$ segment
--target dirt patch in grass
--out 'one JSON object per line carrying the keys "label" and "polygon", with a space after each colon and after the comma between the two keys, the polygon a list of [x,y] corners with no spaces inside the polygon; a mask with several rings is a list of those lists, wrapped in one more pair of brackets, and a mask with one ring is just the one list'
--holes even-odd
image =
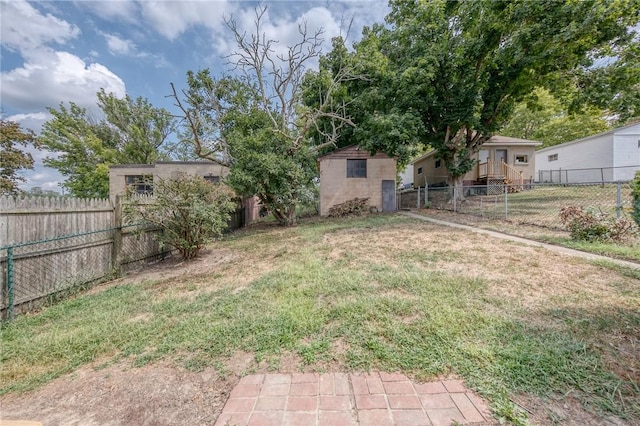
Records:
{"label": "dirt patch in grass", "polygon": [[133,368],[124,363],[100,369],[84,366],[73,373],[57,379],[36,391],[21,395],[5,395],[0,399],[3,419],[27,419],[40,421],[48,426],[65,425],[126,425],[179,424],[201,425],[213,424],[221,411],[230,391],[238,380],[234,377],[227,379],[220,377],[213,368],[198,372],[192,372],[166,365],[150,365],[140,368]]}

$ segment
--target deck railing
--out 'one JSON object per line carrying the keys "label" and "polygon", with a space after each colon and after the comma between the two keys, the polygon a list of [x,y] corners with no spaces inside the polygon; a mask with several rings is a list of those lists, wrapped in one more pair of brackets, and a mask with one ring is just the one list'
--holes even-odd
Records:
{"label": "deck railing", "polygon": [[494,178],[499,177],[509,181],[514,185],[522,186],[524,182],[522,171],[518,171],[508,164],[501,160],[498,162],[488,159],[486,162],[478,164],[478,178]]}

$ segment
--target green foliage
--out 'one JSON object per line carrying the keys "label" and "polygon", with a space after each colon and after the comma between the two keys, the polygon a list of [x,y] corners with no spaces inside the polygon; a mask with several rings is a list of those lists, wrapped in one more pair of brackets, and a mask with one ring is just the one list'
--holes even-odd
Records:
{"label": "green foliage", "polygon": [[164,230],[157,237],[161,244],[172,247],[178,250],[184,259],[191,259],[197,256],[201,249],[215,238],[220,236],[227,226],[231,214],[237,207],[233,191],[225,185],[210,183],[198,176],[181,175],[180,177],[165,180],[161,179],[154,180],[154,194],[150,197],[129,194],[124,210],[126,219],[134,222],[141,221]]}
{"label": "green foliage", "polygon": [[[302,101],[304,92],[302,82],[304,68],[319,55],[322,42],[321,32],[309,33],[304,25],[299,28],[301,41],[286,48],[284,56],[275,56],[275,41],[267,39],[262,29],[266,6],[255,9],[255,33],[247,34],[231,19],[225,22],[234,35],[238,51],[232,56],[237,68],[242,70],[241,76],[213,79],[207,69],[196,73],[189,71],[187,75],[187,88],[180,97],[173,86],[173,97],[184,114],[183,138],[193,144],[194,151],[198,156],[230,167],[230,173],[226,180],[239,194],[255,195],[282,225],[295,225],[297,206],[308,201],[313,196],[314,180],[317,175],[316,156],[320,149],[334,144],[337,129],[350,123],[340,108],[330,108],[338,81],[347,77],[344,69],[331,76],[324,74],[319,86],[321,101],[315,106],[304,105]],[[322,121],[329,124],[332,131],[326,131],[318,125]],[[308,137],[313,129],[321,141]]]}
{"label": "green foliage", "polygon": [[[388,58],[381,50],[383,39],[381,27],[375,26],[373,30],[366,29],[362,41],[356,44],[354,53],[348,52],[341,37],[333,39],[333,50],[320,58],[320,68],[318,72],[309,72],[305,75],[303,100],[307,106],[318,107],[324,99],[321,94],[325,93],[334,82],[335,77],[345,69],[350,69],[351,77],[342,82],[339,88],[334,90],[332,106],[344,108],[345,113],[357,126],[347,126],[338,130],[339,136],[334,146],[327,147],[324,152],[351,145],[357,145],[371,153],[382,152],[396,158],[401,167],[407,164],[418,152],[416,142],[424,131],[423,123],[413,111],[407,111],[396,101],[398,92],[401,88],[397,84],[398,80],[394,69]],[[324,135],[333,131],[333,122],[328,118],[321,118],[309,134],[319,145]]]}
{"label": "green foliage", "polygon": [[112,93],[106,93],[103,88],[98,94],[98,105],[106,117],[106,121],[117,138],[117,147],[122,164],[150,164],[167,157],[162,147],[169,135],[175,130],[175,121],[170,113],[162,108],[156,108],[146,99],[139,97],[134,100],[127,95],[123,98],[118,98]]}
{"label": "green foliage", "polygon": [[624,217],[617,219],[610,218],[606,213],[593,209],[584,210],[582,207],[568,206],[562,209],[560,215],[560,219],[570,232],[572,239],[579,241],[596,242],[605,242],[609,241],[618,242],[623,242],[631,238],[636,232],[633,222]]}
{"label": "green foliage", "polygon": [[22,191],[18,188],[18,183],[26,181],[26,179],[18,174],[21,170],[33,169],[33,159],[31,154],[20,149],[19,146],[25,147],[29,145],[38,147],[34,133],[30,130],[22,130],[20,124],[12,121],[0,120],[0,195],[9,194],[16,194]]}
{"label": "green foliage", "polygon": [[43,162],[47,166],[57,169],[66,179],[63,185],[74,197],[89,198],[107,198],[109,193],[109,175],[108,164],[118,164],[117,141],[110,129],[105,123],[94,123],[87,115],[86,109],[80,107],[71,102],[68,109],[62,103],[57,110],[53,108],[47,109],[53,118],[44,124],[39,139],[43,147],[56,154],[45,158]]}
{"label": "green foliage", "polygon": [[637,171],[631,184],[632,188],[632,200],[633,198],[632,216],[637,225],[640,226],[640,171]]}
{"label": "green foliage", "polygon": [[86,110],[71,102],[68,108],[61,103],[58,109],[47,108],[53,118],[44,124],[39,140],[43,147],[56,154],[45,158],[44,164],[58,170],[66,179],[63,185],[75,197],[89,198],[93,197],[104,198],[109,195],[109,165],[120,164],[150,164],[157,160],[167,158],[164,148],[165,139],[174,130],[174,120],[166,110],[154,107],[147,101],[141,98],[134,100],[127,96],[121,99],[103,90],[98,93],[99,105],[107,120],[97,121],[87,114]]}
{"label": "green foliage", "polygon": [[[629,42],[630,27],[638,22],[637,1],[616,2],[615,6],[598,0],[545,2],[534,0],[515,2],[484,0],[462,2],[444,1],[392,0],[386,25],[366,29],[353,54],[342,53],[327,57],[332,60],[346,56],[362,67],[363,80],[346,83],[346,93],[362,111],[354,120],[358,126],[354,132],[365,132],[369,125],[366,117],[389,115],[395,123],[401,115],[405,123],[421,122],[404,130],[413,137],[413,143],[434,148],[454,179],[458,180],[476,164],[472,159],[482,144],[504,125],[517,103],[538,86],[545,86],[552,77],[592,64],[594,52],[602,52],[605,47]],[[395,142],[396,147],[406,144],[407,135]],[[374,138],[385,138],[372,132]]]}
{"label": "green foliage", "polygon": [[[601,57],[597,66],[579,68],[566,77],[566,91],[570,93],[573,99],[571,107],[576,110],[580,110],[585,105],[592,105],[607,110],[610,115],[617,117],[618,123],[624,124],[640,117],[640,33],[635,26],[635,34],[630,34],[603,48],[596,57]],[[628,2],[636,6],[635,17],[636,23],[640,8],[640,1],[635,0]]]}
{"label": "green foliage", "polygon": [[543,147],[551,146],[602,132],[608,130],[609,126],[604,118],[604,111],[593,107],[587,107],[579,112],[569,113],[568,101],[561,102],[553,96],[549,90],[542,87],[538,87],[517,104],[510,119],[500,131],[501,134],[508,136],[540,141],[543,143]]}

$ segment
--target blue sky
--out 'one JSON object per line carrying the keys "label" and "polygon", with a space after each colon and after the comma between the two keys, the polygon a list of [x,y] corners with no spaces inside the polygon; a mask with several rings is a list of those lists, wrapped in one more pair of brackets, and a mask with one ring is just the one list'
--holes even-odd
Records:
{"label": "blue sky", "polygon": [[[119,96],[146,97],[154,105],[175,112],[175,108],[166,96],[170,93],[170,82],[174,82],[178,88],[184,86],[186,71],[208,68],[217,76],[225,69],[225,56],[234,49],[231,33],[224,25],[223,18],[232,16],[242,28],[251,28],[256,1],[151,1],[129,0],[97,1],[48,1],[0,0],[1,25],[0,42],[0,105],[3,119],[13,120],[37,132],[48,117],[45,107],[56,107],[62,102],[72,101],[92,111],[96,110],[96,93],[102,88]],[[267,35],[285,45],[296,43],[298,23],[305,21],[310,29],[324,28],[326,50],[330,49],[331,38],[345,32],[344,21],[354,20],[348,40],[355,41],[360,37],[362,27],[382,21],[389,10],[386,1],[375,0],[345,1],[300,1],[285,0],[261,2],[269,8],[265,29]],[[58,191],[62,177],[55,171],[42,166],[42,158],[50,153],[34,152],[36,170],[24,174],[28,180],[24,188],[37,186]]]}

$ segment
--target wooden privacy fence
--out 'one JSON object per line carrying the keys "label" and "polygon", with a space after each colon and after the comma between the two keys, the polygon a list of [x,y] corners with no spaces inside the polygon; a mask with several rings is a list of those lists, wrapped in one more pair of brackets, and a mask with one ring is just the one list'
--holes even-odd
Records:
{"label": "wooden privacy fence", "polygon": [[[166,254],[153,236],[161,230],[123,224],[120,198],[113,204],[109,200],[35,197],[18,198],[2,196],[0,200],[0,311],[3,318],[12,317],[14,313],[27,311],[37,306],[44,300],[65,291],[108,279],[142,264],[162,258]],[[241,209],[229,226],[236,227],[244,225]]]}
{"label": "wooden privacy fence", "polygon": [[120,202],[113,205],[109,200],[35,197],[17,198],[0,196],[0,308],[3,318],[11,318],[16,311],[23,312],[38,306],[42,301],[66,291],[113,277],[139,264],[154,260],[165,255],[152,235],[160,231],[133,225],[122,225]]}

